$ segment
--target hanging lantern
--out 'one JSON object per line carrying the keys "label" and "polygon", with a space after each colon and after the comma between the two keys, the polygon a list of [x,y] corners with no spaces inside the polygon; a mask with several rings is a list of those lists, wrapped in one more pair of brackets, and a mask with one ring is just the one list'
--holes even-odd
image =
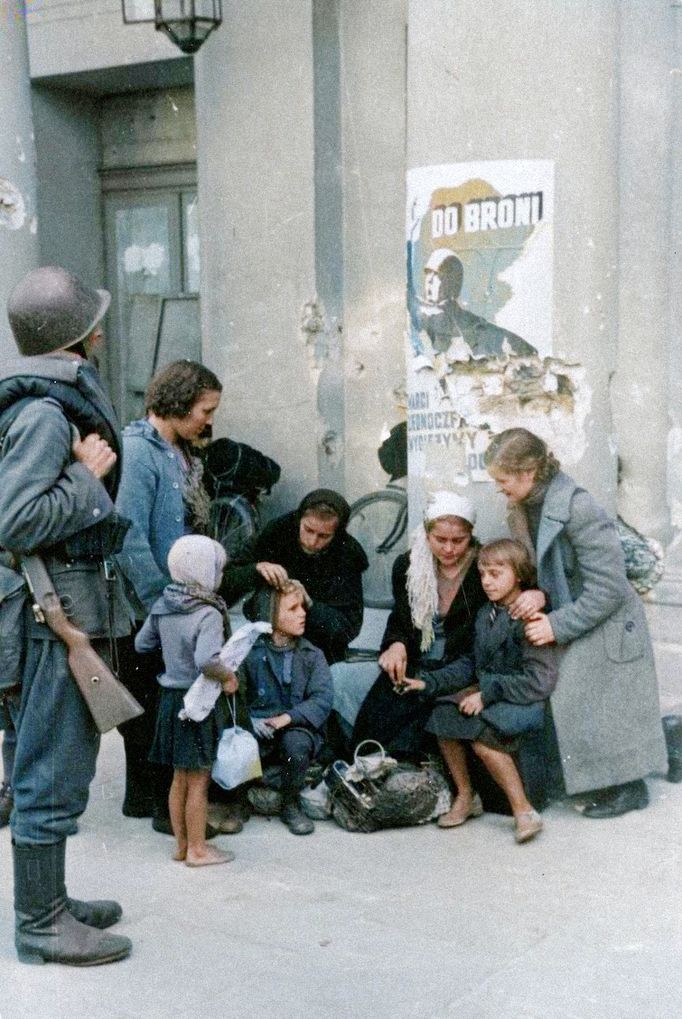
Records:
{"label": "hanging lantern", "polygon": [[210,33],[222,23],[222,0],[122,0],[123,21],[127,24],[154,23],[156,29],[163,32],[183,53],[192,54],[199,49]]}

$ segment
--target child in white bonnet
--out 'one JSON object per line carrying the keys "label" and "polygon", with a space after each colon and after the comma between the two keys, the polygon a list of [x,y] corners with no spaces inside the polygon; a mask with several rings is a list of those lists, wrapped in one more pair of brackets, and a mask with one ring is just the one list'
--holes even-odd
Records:
{"label": "child in white bonnet", "polygon": [[134,642],[138,653],[150,652],[161,647],[165,671],[158,677],[161,693],[155,736],[150,755],[151,762],[173,766],[174,776],[169,797],[170,817],[177,843],[174,858],[192,867],[229,862],[234,855],[206,844],[207,792],[221,727],[214,709],[203,722],[179,719],[184,696],[200,672],[220,682],[225,693],[235,693],[238,679],[220,662],[219,653],[229,632],[227,609],[222,599],[216,594],[227,559],[225,552],[219,543],[205,536],[189,535],[176,540],[168,554],[168,567],[172,580],[154,606]]}

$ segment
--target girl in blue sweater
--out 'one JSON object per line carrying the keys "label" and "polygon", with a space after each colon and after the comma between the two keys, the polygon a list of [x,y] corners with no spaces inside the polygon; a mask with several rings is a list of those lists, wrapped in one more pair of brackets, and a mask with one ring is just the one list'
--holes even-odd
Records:
{"label": "girl in blue sweater", "polygon": [[135,648],[140,653],[149,653],[161,647],[165,671],[158,677],[161,693],[154,740],[150,754],[151,762],[174,767],[174,774],[169,797],[170,818],[178,846],[173,858],[193,867],[224,863],[233,859],[233,854],[208,845],[205,840],[208,786],[221,729],[218,714],[220,700],[204,721],[181,720],[179,716],[186,692],[200,673],[221,683],[225,692],[231,694],[237,690],[237,678],[220,662],[219,653],[229,633],[226,605],[216,593],[226,561],[226,554],[218,542],[203,536],[190,535],[178,539],[172,546],[168,556],[168,569],[173,582],[165,587],[163,594],[153,605],[150,614],[135,639]]}

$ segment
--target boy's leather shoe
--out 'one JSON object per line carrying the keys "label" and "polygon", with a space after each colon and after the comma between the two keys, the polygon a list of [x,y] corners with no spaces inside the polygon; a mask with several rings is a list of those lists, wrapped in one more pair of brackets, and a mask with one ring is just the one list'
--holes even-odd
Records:
{"label": "boy's leather shoe", "polygon": [[299,835],[306,835],[314,832],[315,828],[314,822],[304,813],[298,802],[292,802],[284,805],[281,812],[281,820],[288,828],[292,834]]}
{"label": "boy's leather shoe", "polygon": [[620,816],[634,810],[644,809],[650,803],[645,781],[641,779],[619,785],[610,787],[606,790],[599,790],[592,801],[587,804],[582,815],[589,818],[608,818]]}

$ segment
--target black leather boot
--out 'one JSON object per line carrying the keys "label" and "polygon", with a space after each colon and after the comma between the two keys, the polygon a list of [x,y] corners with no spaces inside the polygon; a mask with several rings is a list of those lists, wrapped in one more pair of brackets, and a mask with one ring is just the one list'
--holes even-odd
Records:
{"label": "black leather boot", "polygon": [[626,783],[595,791],[592,801],[587,804],[583,812],[583,817],[594,818],[610,818],[620,816],[630,811],[643,809],[650,803],[646,784],[642,778]]}
{"label": "black leather boot", "polygon": [[[94,927],[80,921],[69,911],[64,881],[65,841],[50,845],[12,846],[14,867],[15,942],[19,960],[26,963],[55,962],[77,966],[90,966],[112,962],[127,957],[133,945],[127,937],[101,933]],[[79,906],[91,906],[80,902]]]}
{"label": "black leather boot", "polygon": [[306,835],[314,832],[315,828],[314,822],[303,812],[298,795],[294,798],[287,798],[283,803],[281,811],[281,820],[288,828],[291,833],[297,835]]}
{"label": "black leather boot", "polygon": [[11,787],[8,783],[4,782],[0,785],[0,828],[4,827],[8,825],[13,805],[13,795]]}
{"label": "black leather boot", "polygon": [[66,902],[67,909],[75,919],[88,926],[100,929],[106,929],[119,921],[122,915],[122,909],[119,903],[113,900],[94,900],[84,901],[67,897]]}
{"label": "black leather boot", "polygon": [[668,766],[667,781],[674,783],[682,782],[682,715],[669,715],[663,717],[662,721],[668,756]]}

